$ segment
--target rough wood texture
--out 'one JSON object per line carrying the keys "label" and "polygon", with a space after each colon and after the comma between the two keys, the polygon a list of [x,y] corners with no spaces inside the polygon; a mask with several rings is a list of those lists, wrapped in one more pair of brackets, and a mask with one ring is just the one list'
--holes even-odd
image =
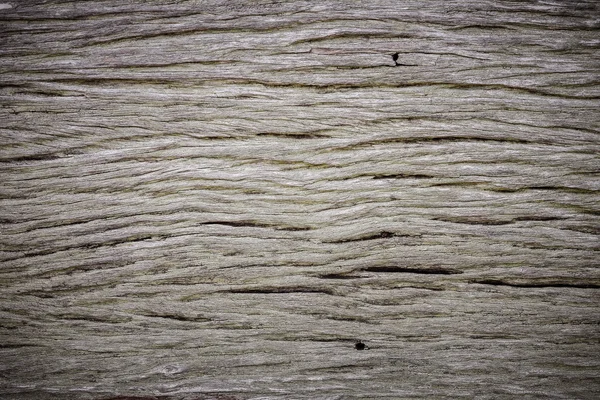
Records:
{"label": "rough wood texture", "polygon": [[[599,4],[595,1],[223,1],[13,1],[0,4],[0,286],[0,397],[11,399],[104,399],[120,395],[174,399],[277,399],[596,398],[600,397],[599,216]],[[355,351],[355,339],[363,339],[371,350]],[[398,68],[390,55],[400,52]]]}

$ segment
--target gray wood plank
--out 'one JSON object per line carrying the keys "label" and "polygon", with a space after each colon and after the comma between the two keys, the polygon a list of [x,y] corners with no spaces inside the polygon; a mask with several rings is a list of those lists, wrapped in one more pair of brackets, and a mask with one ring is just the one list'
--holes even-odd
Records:
{"label": "gray wood plank", "polygon": [[[0,397],[15,399],[104,399],[126,396],[168,399],[285,399],[598,398],[600,392],[599,221],[599,4],[594,1],[270,1],[25,1],[0,3]],[[358,352],[353,346],[360,338],[370,349]]]}

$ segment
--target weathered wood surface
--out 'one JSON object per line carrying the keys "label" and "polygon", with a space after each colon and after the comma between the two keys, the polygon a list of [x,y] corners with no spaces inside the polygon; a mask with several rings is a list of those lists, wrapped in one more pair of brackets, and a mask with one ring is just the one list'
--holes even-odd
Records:
{"label": "weathered wood surface", "polygon": [[[13,1],[0,4],[0,232],[1,378],[0,397],[20,399],[99,399],[122,395],[209,399],[599,398],[600,394],[599,219],[599,8],[597,1],[252,1],[55,1]],[[360,352],[353,349],[353,340],[362,338],[372,349]],[[395,67],[390,55],[397,51],[406,65]]]}

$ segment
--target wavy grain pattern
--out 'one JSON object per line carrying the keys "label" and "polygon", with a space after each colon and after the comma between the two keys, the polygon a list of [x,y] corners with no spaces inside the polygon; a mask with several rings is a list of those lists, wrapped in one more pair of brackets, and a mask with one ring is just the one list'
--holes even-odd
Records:
{"label": "wavy grain pattern", "polygon": [[[22,1],[0,3],[0,397],[14,399],[285,399],[598,398],[600,394],[600,309],[599,305],[600,165],[599,7],[597,1],[369,1],[365,2],[243,1]],[[355,351],[354,340],[367,342],[369,351]],[[398,52],[400,67],[391,59]]]}

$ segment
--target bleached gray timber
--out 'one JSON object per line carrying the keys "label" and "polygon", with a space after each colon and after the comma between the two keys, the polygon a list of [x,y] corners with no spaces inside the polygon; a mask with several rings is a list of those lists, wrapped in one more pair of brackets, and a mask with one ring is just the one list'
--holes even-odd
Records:
{"label": "bleached gray timber", "polygon": [[[103,399],[126,396],[172,399],[600,399],[599,134],[600,7],[597,1],[538,0],[522,1],[427,0],[319,1],[11,1],[0,3],[0,397],[4,399]],[[358,339],[370,349],[356,351]]]}

